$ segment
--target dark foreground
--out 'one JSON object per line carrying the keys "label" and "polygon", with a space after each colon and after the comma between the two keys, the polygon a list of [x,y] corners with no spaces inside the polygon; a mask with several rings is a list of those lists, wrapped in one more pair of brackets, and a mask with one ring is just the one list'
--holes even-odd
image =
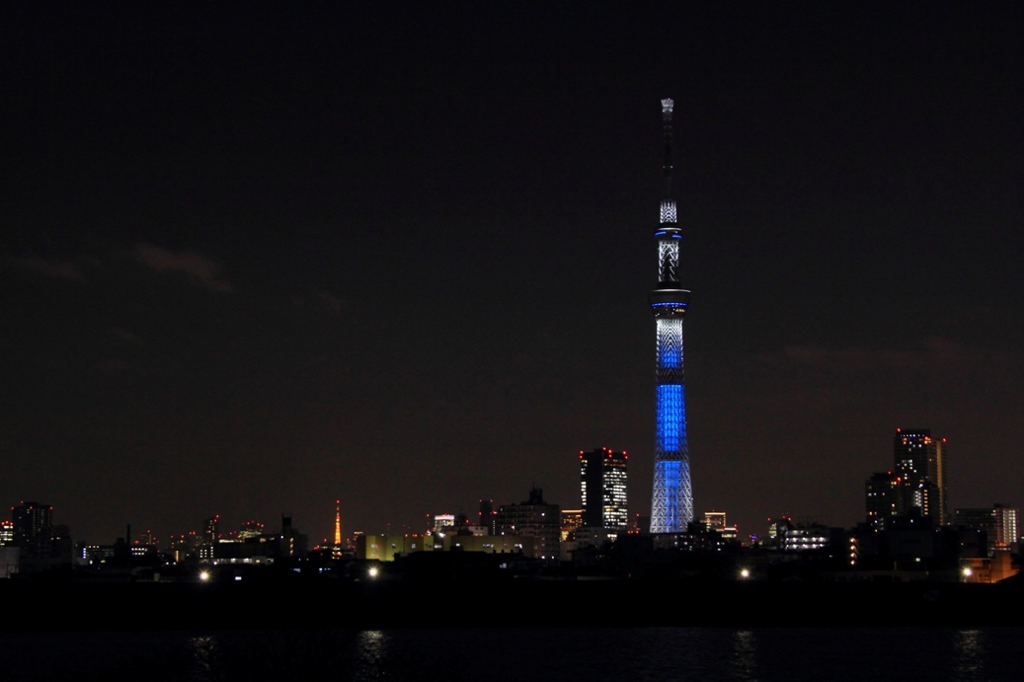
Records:
{"label": "dark foreground", "polygon": [[861,583],[853,584],[756,582],[513,580],[498,582],[362,581],[358,582],[324,581],[265,583],[56,583],[0,580],[0,601],[7,616],[0,620],[5,631],[135,631],[356,628],[511,627],[651,627],[708,626],[741,628],[775,626],[932,626],[965,627],[1024,625],[1024,585],[1018,580],[997,584]]}

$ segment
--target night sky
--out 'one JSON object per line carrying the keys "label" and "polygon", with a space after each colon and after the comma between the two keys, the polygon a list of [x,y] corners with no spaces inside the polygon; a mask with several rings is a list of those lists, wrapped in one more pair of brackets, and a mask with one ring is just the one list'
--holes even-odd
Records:
{"label": "night sky", "polygon": [[850,526],[864,516],[864,479],[891,466],[893,430],[921,426],[948,440],[950,506],[1024,505],[1024,276],[1024,10],[1016,3],[904,3],[874,8],[852,3],[687,3],[521,9],[512,4],[472,3],[330,11],[236,2],[214,10],[174,7],[27,10],[0,6],[0,373],[0,510],[29,499],[51,504],[77,541],[111,542],[128,524],[163,536],[198,528],[202,518],[219,512],[225,530],[253,517],[276,529],[283,511],[315,541],[332,533],[335,498],[340,498],[345,532],[420,531],[429,513],[475,513],[478,498],[520,502],[533,484],[562,507],[579,506],[578,450],[609,447],[630,453],[630,512],[649,513],[654,441],[654,323],[645,297],[656,284],[655,231],[662,188],[660,98],[676,98],[676,192],[684,231],[682,280],[694,293],[685,328],[689,440],[696,511],[724,508],[743,534],[764,533],[769,514]]}

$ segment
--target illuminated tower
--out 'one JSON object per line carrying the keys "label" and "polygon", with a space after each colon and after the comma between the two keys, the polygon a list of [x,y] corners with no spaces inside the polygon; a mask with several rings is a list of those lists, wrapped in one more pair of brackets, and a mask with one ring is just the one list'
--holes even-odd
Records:
{"label": "illuminated tower", "polygon": [[334,540],[332,552],[332,556],[335,558],[340,558],[343,550],[342,545],[342,539],[340,513],[340,500],[336,500],[336,513],[334,525]]}
{"label": "illuminated tower", "polygon": [[690,292],[682,288],[679,279],[679,245],[682,235],[677,223],[677,207],[672,195],[672,123],[673,99],[663,99],[662,104],[663,121],[665,197],[661,200],[659,226],[655,234],[658,250],[658,286],[648,295],[656,323],[656,428],[655,461],[651,521],[651,533],[672,533],[685,531],[693,516],[693,505],[686,431],[683,359],[683,319],[689,302]]}

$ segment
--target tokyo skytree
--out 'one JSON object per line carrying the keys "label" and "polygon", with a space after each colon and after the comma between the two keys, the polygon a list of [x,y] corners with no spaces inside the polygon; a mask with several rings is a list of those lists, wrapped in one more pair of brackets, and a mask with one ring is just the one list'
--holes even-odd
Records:
{"label": "tokyo skytree", "polygon": [[677,208],[672,192],[672,129],[673,99],[662,99],[665,195],[660,204],[659,226],[656,230],[658,285],[648,296],[656,324],[656,427],[655,460],[650,533],[683,533],[694,516],[686,427],[683,357],[683,321],[690,298],[690,291],[682,288],[679,276],[679,248],[682,235],[677,222]]}

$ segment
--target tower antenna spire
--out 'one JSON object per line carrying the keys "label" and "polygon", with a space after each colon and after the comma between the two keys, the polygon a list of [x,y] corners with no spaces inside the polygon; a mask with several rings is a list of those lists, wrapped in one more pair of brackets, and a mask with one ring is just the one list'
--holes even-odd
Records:
{"label": "tower antenna spire", "polygon": [[672,145],[672,137],[674,100],[670,98],[661,99],[662,110],[663,128],[664,158],[663,161],[663,171],[665,183],[665,199],[672,199],[672,182],[673,168]]}

